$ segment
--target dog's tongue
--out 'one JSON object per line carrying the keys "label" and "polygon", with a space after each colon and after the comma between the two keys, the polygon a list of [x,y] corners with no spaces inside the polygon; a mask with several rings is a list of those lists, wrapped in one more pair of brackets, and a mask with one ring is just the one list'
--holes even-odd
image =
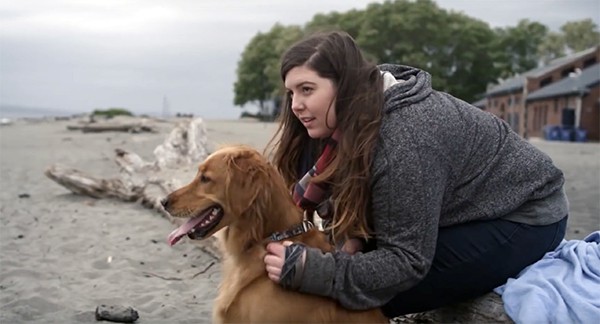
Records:
{"label": "dog's tongue", "polygon": [[169,234],[168,238],[168,242],[171,247],[175,244],[192,229],[198,225],[204,219],[203,215],[200,216],[192,218]]}

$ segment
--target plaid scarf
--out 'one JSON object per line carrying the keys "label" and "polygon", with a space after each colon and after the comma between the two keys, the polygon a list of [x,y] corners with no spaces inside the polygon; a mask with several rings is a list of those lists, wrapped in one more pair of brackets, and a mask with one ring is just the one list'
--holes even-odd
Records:
{"label": "plaid scarf", "polygon": [[333,215],[331,204],[328,198],[330,194],[329,189],[329,185],[325,183],[312,183],[312,179],[322,173],[332,160],[334,150],[337,145],[340,135],[338,130],[335,130],[331,137],[327,139],[325,146],[321,155],[314,166],[295,184],[293,194],[293,199],[297,206],[310,213],[316,211],[322,219],[331,219]]}

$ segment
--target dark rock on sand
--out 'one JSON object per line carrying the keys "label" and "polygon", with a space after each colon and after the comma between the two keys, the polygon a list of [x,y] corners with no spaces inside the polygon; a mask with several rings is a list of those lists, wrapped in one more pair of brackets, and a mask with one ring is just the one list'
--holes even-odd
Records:
{"label": "dark rock on sand", "polygon": [[105,320],[113,322],[126,323],[132,323],[136,321],[139,317],[138,312],[132,308],[123,306],[115,305],[101,305],[96,308],[95,317],[96,315],[96,320],[100,321]]}

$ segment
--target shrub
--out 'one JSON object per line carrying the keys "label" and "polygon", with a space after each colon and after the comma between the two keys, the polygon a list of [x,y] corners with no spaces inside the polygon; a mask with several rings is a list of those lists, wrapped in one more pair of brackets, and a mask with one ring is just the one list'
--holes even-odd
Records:
{"label": "shrub", "polygon": [[104,110],[100,109],[95,109],[92,113],[92,115],[97,116],[103,116],[107,118],[111,118],[115,116],[121,115],[130,116],[134,116],[131,112],[126,109],[122,108],[109,108]]}

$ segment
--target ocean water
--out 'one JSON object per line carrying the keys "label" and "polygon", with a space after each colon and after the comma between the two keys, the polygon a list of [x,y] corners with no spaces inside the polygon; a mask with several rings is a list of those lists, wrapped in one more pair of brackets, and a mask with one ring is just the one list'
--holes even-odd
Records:
{"label": "ocean water", "polygon": [[[91,110],[83,111],[73,111],[64,109],[48,108],[37,107],[0,104],[0,118],[7,118],[12,120],[26,118],[32,118],[36,119],[40,118],[57,117],[64,117],[88,114],[92,112]],[[239,107],[232,107],[228,109],[208,111],[202,111],[199,109],[196,111],[190,111],[184,112],[190,114],[207,119],[211,119],[232,120],[240,118],[241,114],[245,112],[255,113],[259,110],[247,105],[251,107],[244,107],[244,109],[240,109]],[[132,113],[138,116],[165,117],[175,117],[176,113],[172,112],[166,115],[162,112],[155,112],[135,111],[131,110]]]}
{"label": "ocean water", "polygon": [[0,118],[16,119],[23,118],[33,118],[56,117],[69,116],[79,114],[80,112],[65,111],[63,110],[50,108],[28,107],[23,106],[5,105],[0,105]]}

